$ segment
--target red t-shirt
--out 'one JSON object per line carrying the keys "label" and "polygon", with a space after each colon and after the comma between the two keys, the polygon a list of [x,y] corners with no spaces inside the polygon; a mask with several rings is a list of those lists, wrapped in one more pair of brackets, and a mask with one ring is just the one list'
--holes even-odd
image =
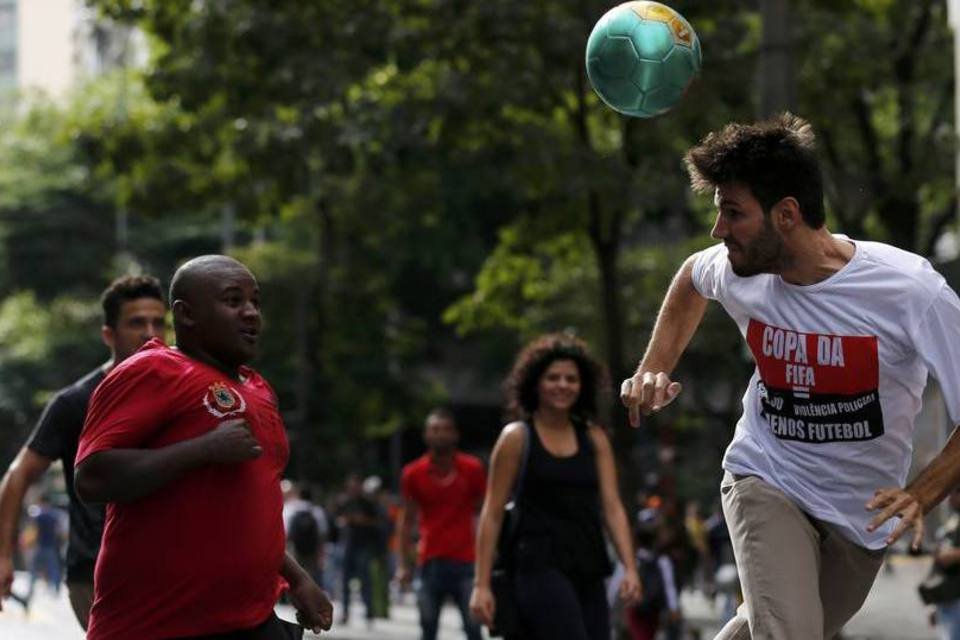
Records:
{"label": "red t-shirt", "polygon": [[229,419],[244,417],[264,451],[258,459],[237,464],[217,464],[195,469],[153,493],[130,504],[109,504],[95,575],[96,594],[90,618],[87,640],[157,639],[212,634],[252,627],[269,618],[281,588],[280,572],[285,551],[280,480],[290,452],[273,390],[257,372],[241,368],[242,383],[154,339],[112,371],[92,395],[77,454],[76,465],[95,452],[116,448],[153,449],[197,437]]}
{"label": "red t-shirt", "polygon": [[416,503],[419,508],[419,519],[420,539],[418,547],[418,563],[422,564],[429,560],[439,558],[473,563],[475,557],[474,538],[474,517],[478,503],[482,500],[485,492],[486,474],[481,462],[477,457],[457,452],[455,456],[453,470],[442,476],[434,466],[428,454],[420,457],[404,467],[401,478],[401,490],[405,498]]}

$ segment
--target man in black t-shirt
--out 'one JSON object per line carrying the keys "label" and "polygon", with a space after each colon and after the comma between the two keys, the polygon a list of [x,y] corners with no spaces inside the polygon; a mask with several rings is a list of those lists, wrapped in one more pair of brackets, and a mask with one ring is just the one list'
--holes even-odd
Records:
{"label": "man in black t-shirt", "polygon": [[368,624],[372,623],[374,610],[372,577],[370,571],[372,562],[383,539],[383,515],[377,504],[369,496],[365,495],[360,477],[356,474],[350,474],[347,479],[345,492],[341,497],[336,510],[336,521],[342,533],[344,554],[342,576],[342,593],[343,601],[340,618],[340,624],[347,624],[349,620],[350,602],[350,582],[354,577],[360,580],[361,596],[365,606]]}
{"label": "man in black t-shirt", "polygon": [[81,625],[85,630],[93,597],[93,574],[104,523],[104,505],[85,505],[77,499],[74,487],[74,460],[90,397],[111,368],[135,352],[150,338],[163,337],[166,327],[166,309],[162,287],[157,279],[149,276],[127,276],[115,280],[104,292],[101,299],[104,315],[101,337],[111,353],[110,360],[56,394],[45,408],[34,430],[0,482],[0,611],[3,597],[10,595],[13,578],[13,551],[25,493],[31,484],[37,481],[55,460],[62,460],[69,502],[70,528],[66,562],[66,578],[71,604]]}

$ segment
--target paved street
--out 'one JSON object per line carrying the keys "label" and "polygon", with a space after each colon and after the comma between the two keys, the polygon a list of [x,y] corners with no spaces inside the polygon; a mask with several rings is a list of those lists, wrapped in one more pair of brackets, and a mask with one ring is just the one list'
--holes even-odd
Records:
{"label": "paved street", "polygon": [[[897,556],[892,560],[893,571],[881,573],[862,611],[851,621],[846,630],[845,640],[936,640],[936,635],[927,623],[924,609],[916,595],[916,585],[926,573],[929,559]],[[83,635],[74,620],[64,593],[58,599],[40,588],[27,615],[16,602],[6,601],[4,611],[0,615],[0,640],[83,640]],[[339,640],[417,640],[419,636],[416,610],[411,604],[392,607],[392,620],[376,622],[373,628],[368,629],[363,619],[361,606],[357,605],[351,625],[337,627],[323,637]],[[683,604],[690,626],[700,630],[700,637],[705,640],[712,638],[717,629],[716,615],[706,600],[696,594],[684,593]],[[440,640],[463,640],[458,615],[452,607],[447,607],[443,614]],[[283,618],[294,619],[291,608],[280,606],[277,610]],[[17,590],[26,590],[25,576],[18,576]]]}

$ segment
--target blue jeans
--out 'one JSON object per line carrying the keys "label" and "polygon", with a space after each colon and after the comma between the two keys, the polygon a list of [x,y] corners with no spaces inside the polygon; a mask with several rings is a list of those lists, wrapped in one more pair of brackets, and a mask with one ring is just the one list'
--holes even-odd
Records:
{"label": "blue jeans", "polygon": [[28,599],[32,597],[36,583],[40,574],[43,573],[48,584],[58,594],[61,581],[61,561],[58,549],[53,547],[37,547],[32,563],[30,589]]}
{"label": "blue jeans", "polygon": [[937,605],[937,617],[943,640],[960,640],[960,600],[954,600],[954,601],[943,603]]}
{"label": "blue jeans", "polygon": [[474,572],[472,563],[441,559],[433,559],[426,562],[420,569],[420,585],[418,593],[418,603],[422,633],[421,640],[435,640],[438,634],[440,613],[446,596],[452,597],[460,611],[467,640],[481,640],[480,626],[471,619],[469,609],[469,600],[473,585]]}

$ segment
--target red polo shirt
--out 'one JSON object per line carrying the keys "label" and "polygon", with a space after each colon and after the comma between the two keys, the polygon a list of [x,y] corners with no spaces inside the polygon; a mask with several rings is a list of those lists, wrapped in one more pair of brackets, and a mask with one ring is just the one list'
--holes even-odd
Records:
{"label": "red polo shirt", "polygon": [[258,459],[236,464],[216,464],[196,469],[145,497],[128,504],[109,504],[101,548],[95,571],[96,595],[91,614],[87,640],[159,639],[219,633],[256,626],[271,614],[280,590],[285,541],[279,482],[290,452],[273,390],[260,375],[243,367],[240,382],[155,340],[112,370],[92,396],[76,460],[78,467],[91,453],[116,448],[154,449],[200,436],[228,419],[245,418],[264,451]]}
{"label": "red polo shirt", "polygon": [[457,452],[452,470],[442,475],[432,462],[429,453],[404,466],[401,478],[401,490],[405,498],[416,503],[419,509],[419,519],[420,539],[418,547],[418,563],[422,564],[432,559],[445,559],[472,563],[475,557],[474,534],[474,517],[478,505],[484,497],[486,481],[485,470],[480,460],[474,456]]}

